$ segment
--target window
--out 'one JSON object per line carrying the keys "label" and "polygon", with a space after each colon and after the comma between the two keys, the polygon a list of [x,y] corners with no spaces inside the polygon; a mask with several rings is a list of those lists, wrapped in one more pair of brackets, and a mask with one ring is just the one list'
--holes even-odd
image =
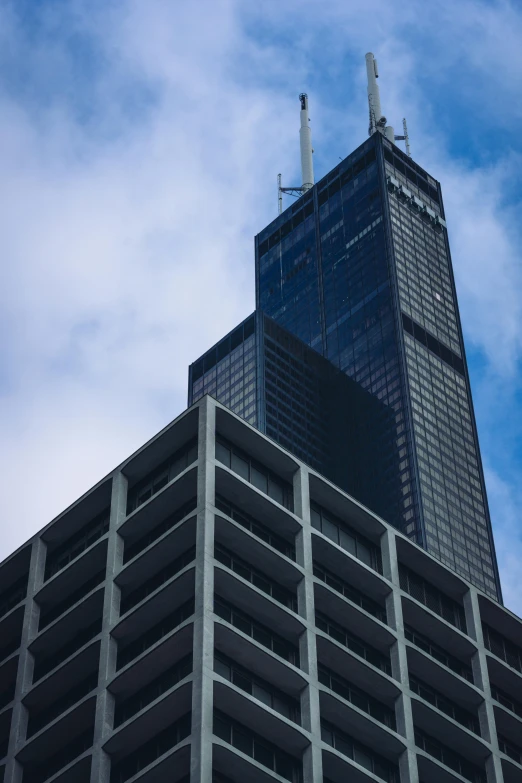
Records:
{"label": "window", "polygon": [[400,585],[403,590],[432,610],[460,630],[466,633],[466,624],[464,611],[462,606],[450,598],[410,569],[400,563],[399,567]]}
{"label": "window", "polygon": [[382,566],[380,549],[370,541],[315,503],[311,504],[311,520],[312,526],[354,556],[378,572],[382,574]]}
{"label": "window", "polygon": [[313,572],[315,577],[321,580],[326,584],[331,587],[344,596],[349,600],[371,614],[382,622],[387,623],[386,611],[385,608],[351,585],[345,582],[330,571],[314,561]]}
{"label": "window", "polygon": [[92,747],[93,739],[93,728],[90,729],[76,737],[65,746],[43,761],[34,766],[29,764],[24,766],[23,779],[25,783],[42,783],[54,775],[61,769]]}
{"label": "window", "polygon": [[37,713],[30,712],[27,731],[27,737],[31,736],[64,712],[78,702],[97,687],[98,681],[98,671],[91,674],[80,682],[79,684],[68,690],[61,696],[57,698],[47,707],[43,710]]}
{"label": "window", "polygon": [[39,622],[39,631],[63,614],[104,581],[105,577],[105,567],[92,577],[86,581],[78,588],[67,596],[63,601],[53,606],[42,608],[40,613]]}
{"label": "window", "polygon": [[218,561],[261,590],[272,597],[275,600],[295,612],[297,611],[297,599],[294,594],[271,579],[267,577],[260,571],[247,563],[230,551],[224,547],[216,544],[215,549],[215,557]]}
{"label": "window", "polygon": [[334,748],[353,761],[388,783],[399,783],[399,772],[398,767],[368,747],[357,741],[337,728],[322,719],[321,724],[321,737],[323,742]]}
{"label": "window", "polygon": [[324,632],[363,659],[385,672],[391,676],[391,665],[389,657],[385,655],[375,648],[348,631],[322,613],[316,612],[316,625],[318,629]]}
{"label": "window", "polygon": [[421,634],[409,626],[405,626],[405,636],[407,640],[436,660],[473,684],[473,676],[471,666],[463,662],[459,659],[451,655],[427,637]]}
{"label": "window", "polygon": [[281,691],[271,684],[253,674],[220,652],[216,652],[214,666],[216,673],[225,678],[260,701],[294,722],[300,723],[300,709],[299,702]]}
{"label": "window", "polygon": [[274,533],[267,527],[222,497],[218,495],[216,497],[216,508],[226,514],[236,522],[269,545],[291,559],[295,561],[295,547],[282,537]]}
{"label": "window", "polygon": [[522,703],[517,702],[510,696],[496,686],[491,683],[491,690],[492,698],[522,719]]}
{"label": "window", "polygon": [[101,617],[88,626],[78,631],[70,641],[47,657],[36,659],[33,674],[33,682],[36,682],[72,655],[78,650],[98,635],[101,631],[102,624]]}
{"label": "window", "polygon": [[299,657],[298,648],[263,625],[242,612],[226,601],[216,595],[214,609],[217,616],[260,643],[279,656],[296,666],[299,666]]}
{"label": "window", "polygon": [[301,783],[302,779],[301,765],[299,761],[245,726],[236,722],[220,711],[214,710],[214,717],[213,732],[220,739],[236,748],[241,752],[257,761],[261,764],[292,783]]}
{"label": "window", "polygon": [[467,710],[462,708],[428,684],[410,675],[410,689],[422,699],[431,704],[444,713],[471,731],[480,736],[480,729],[477,717]]}
{"label": "window", "polygon": [[195,547],[191,547],[189,550],[171,562],[164,568],[144,583],[123,597],[120,604],[120,615],[124,614],[143,600],[193,561],[195,557]]}
{"label": "window", "polygon": [[130,544],[125,543],[124,557],[123,562],[125,563],[132,559],[138,554],[176,525],[192,511],[195,510],[197,503],[196,497],[194,497],[166,519],[161,522],[149,532],[142,536],[137,540]]}
{"label": "window", "polygon": [[192,598],[167,617],[162,620],[139,637],[120,649],[121,642],[119,643],[116,669],[118,670],[129,663],[154,644],[173,630],[192,615],[194,611],[194,598]]}
{"label": "window", "polygon": [[136,714],[173,687],[192,672],[192,655],[190,654],[135,693],[122,701],[116,704],[114,723],[114,728],[123,723]]}
{"label": "window", "polygon": [[129,514],[152,497],[196,460],[198,456],[197,442],[195,439],[178,451],[171,457],[150,473],[130,490],[127,502],[127,514]]}
{"label": "window", "polygon": [[0,617],[8,613],[13,608],[23,600],[25,599],[27,591],[28,575],[26,574],[15,582],[10,587],[3,591],[2,600],[0,603]]}
{"label": "window", "polygon": [[251,458],[235,446],[219,437],[216,441],[216,459],[261,490],[274,500],[288,509],[293,511],[293,494],[291,485]]}
{"label": "window", "polygon": [[498,735],[499,750],[506,755],[515,761],[522,766],[522,747],[521,747],[506,739],[502,736]]}
{"label": "window", "polygon": [[321,683],[334,692],[385,725],[396,731],[395,712],[391,709],[363,691],[324,665],[319,664],[318,671],[318,678]]}
{"label": "window", "polygon": [[150,765],[158,758],[166,753],[191,734],[191,715],[188,713],[162,731],[157,735],[140,746],[123,759],[112,765],[110,783],[122,783]]}
{"label": "window", "polygon": [[483,623],[484,642],[487,649],[495,655],[503,660],[510,666],[522,673],[522,649],[488,625]]}
{"label": "window", "polygon": [[472,783],[486,783],[486,776],[484,770],[477,767],[462,756],[441,743],[436,739],[415,728],[415,742],[418,747],[425,752],[462,776]]}
{"label": "window", "polygon": [[101,514],[84,526],[76,533],[61,544],[52,549],[50,544],[48,544],[44,580],[48,579],[61,570],[107,532],[109,528],[109,509],[105,509]]}

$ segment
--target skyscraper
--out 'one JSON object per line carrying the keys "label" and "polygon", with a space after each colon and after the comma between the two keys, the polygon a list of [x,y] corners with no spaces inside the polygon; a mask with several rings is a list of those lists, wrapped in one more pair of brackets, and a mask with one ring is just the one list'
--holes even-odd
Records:
{"label": "skyscraper", "polygon": [[[385,518],[422,546],[492,596],[500,600],[501,594],[457,301],[440,184],[394,143],[395,136],[382,114],[375,80],[373,55],[367,55],[371,136],[315,185],[310,184],[310,163],[303,162],[303,186],[292,190],[300,198],[260,232],[255,241],[256,308],[321,355],[388,410],[385,428],[378,439],[400,468],[387,478],[395,483],[395,504],[384,512]],[[266,399],[256,397],[258,425],[266,432]],[[349,491],[382,515],[376,498],[362,497],[352,485]],[[312,155],[308,136],[301,156]],[[336,483],[345,488],[350,483],[337,477]],[[303,126],[303,104],[301,100],[301,131]]]}
{"label": "skyscraper", "polygon": [[205,395],[0,564],[0,781],[7,783],[372,783],[518,783],[522,778],[522,621],[220,403]]}
{"label": "skyscraper", "polygon": [[400,455],[402,501],[401,530],[492,596],[501,596],[452,268],[440,184],[378,131],[256,237],[256,272],[257,306],[321,354],[395,412],[396,431],[387,446]]}
{"label": "skyscraper", "polygon": [[[371,99],[371,125],[382,129],[314,188],[309,159],[300,200],[257,239],[258,293],[289,330],[259,309],[191,366],[189,392],[194,404],[0,564],[0,783],[364,783],[518,783],[522,778],[522,620],[461,575],[412,541],[426,523],[427,497],[449,506],[451,497],[424,478],[451,446],[458,467],[456,444],[462,443],[470,478],[472,455],[480,467],[474,425],[439,189],[399,154]],[[333,476],[389,515],[399,514],[392,526],[334,483]],[[431,320],[428,291],[440,292],[448,320]],[[420,290],[434,268],[440,287]],[[393,507],[393,492],[416,501]],[[437,401],[445,390],[449,427]],[[472,428],[455,424],[455,409]],[[303,133],[305,154],[310,154],[309,134]],[[425,467],[422,449],[434,458]]]}

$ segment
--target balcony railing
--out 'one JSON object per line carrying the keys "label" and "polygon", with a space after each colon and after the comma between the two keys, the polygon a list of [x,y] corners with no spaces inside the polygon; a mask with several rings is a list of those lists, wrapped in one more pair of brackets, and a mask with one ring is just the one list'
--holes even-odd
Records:
{"label": "balcony railing", "polygon": [[368,643],[356,636],[322,613],[316,612],[316,625],[318,629],[326,633],[333,639],[337,641],[360,657],[391,676],[391,663],[389,657],[385,655]]}
{"label": "balcony railing", "polygon": [[24,783],[43,783],[77,758],[93,746],[93,729],[92,727],[68,743],[62,748],[50,757],[34,765],[28,765],[24,767],[23,779]]}
{"label": "balcony railing", "polygon": [[33,682],[36,682],[72,655],[101,632],[102,622],[101,617],[91,624],[78,632],[70,641],[48,657],[40,660],[37,658],[34,668],[33,678]]}
{"label": "balcony railing", "polygon": [[170,563],[144,583],[122,598],[120,605],[120,614],[122,616],[152,593],[187,566],[194,561],[195,555],[195,547],[193,547]]}
{"label": "balcony railing", "polygon": [[197,441],[194,440],[175,453],[168,459],[150,473],[142,480],[129,490],[127,502],[127,514],[129,514],[148,500],[188,467],[196,461],[198,457],[197,446]]}
{"label": "balcony railing", "polygon": [[351,528],[348,524],[334,516],[316,503],[311,504],[311,525],[348,552],[378,572],[382,574],[382,562],[380,549],[363,535]]}
{"label": "balcony railing", "polygon": [[415,729],[415,742],[418,747],[425,752],[465,778],[472,783],[486,783],[486,776],[484,771],[469,761],[459,754],[436,739],[422,731]]}
{"label": "balcony railing", "polygon": [[196,509],[197,501],[194,497],[171,515],[147,533],[131,544],[125,545],[123,562],[126,563],[135,557],[165,533],[170,530],[192,511]]}
{"label": "balcony railing", "polygon": [[43,629],[77,603],[84,597],[102,583],[105,578],[105,567],[69,595],[62,602],[41,611],[39,622],[39,630]]}
{"label": "balcony railing", "polygon": [[295,546],[280,536],[272,532],[271,529],[261,523],[225,499],[217,495],[216,498],[216,508],[227,515],[258,538],[271,546],[292,560],[296,560]]}
{"label": "balcony railing", "polygon": [[256,568],[240,558],[229,550],[220,545],[215,545],[215,556],[216,560],[261,590],[279,603],[297,613],[297,598],[293,593],[268,577]]}
{"label": "balcony railing", "polygon": [[467,710],[462,708],[447,697],[428,684],[410,675],[410,689],[423,700],[431,704],[445,714],[471,731],[480,736],[480,728],[478,718]]}
{"label": "balcony railing", "polygon": [[78,702],[97,687],[98,681],[98,672],[94,672],[73,688],[57,699],[47,708],[42,711],[30,716],[28,723],[27,736],[30,737],[68,709]]}
{"label": "balcony railing", "polygon": [[255,620],[220,597],[215,598],[214,610],[217,616],[252,638],[273,652],[280,657],[296,666],[299,666],[299,652],[297,646],[292,644],[261,623]]}
{"label": "balcony railing", "polygon": [[483,628],[484,642],[487,649],[495,655],[506,662],[508,665],[522,673],[522,649],[488,625],[483,622]]}
{"label": "balcony railing", "polygon": [[263,465],[254,460],[250,456],[234,445],[220,437],[216,442],[216,459],[237,474],[281,505],[293,511],[293,493],[292,486]]}
{"label": "balcony railing", "polygon": [[388,783],[399,783],[399,771],[397,767],[372,749],[349,736],[336,727],[322,719],[321,724],[321,737],[323,742],[332,747],[345,756]]}
{"label": "balcony railing", "polygon": [[357,605],[384,623],[387,622],[386,612],[385,608],[356,588],[344,581],[321,565],[314,561],[313,571],[314,576],[341,594],[353,603]]}
{"label": "balcony railing", "polygon": [[192,672],[192,655],[190,654],[135,693],[116,705],[114,723],[114,727],[121,725],[173,687]]}
{"label": "balcony railing", "polygon": [[407,640],[413,644],[419,649],[425,652],[431,657],[444,665],[460,676],[472,683],[473,683],[473,675],[471,666],[463,662],[459,659],[446,652],[443,648],[439,646],[427,637],[421,634],[409,626],[405,626],[405,636]]}
{"label": "balcony railing", "polygon": [[295,758],[244,725],[230,718],[222,712],[215,710],[214,715],[213,733],[219,738],[257,761],[262,765],[292,783],[302,783],[302,770],[301,765]]}
{"label": "balcony railing", "polygon": [[513,760],[522,766],[522,747],[516,744],[502,736],[498,735],[499,750]]}
{"label": "balcony railing", "polygon": [[373,697],[366,693],[357,686],[348,681],[332,670],[319,663],[318,672],[318,681],[331,690],[381,723],[396,731],[396,722],[394,710],[388,707]]}
{"label": "balcony railing", "polygon": [[215,652],[214,671],[238,687],[293,722],[300,723],[300,709],[299,702],[281,691],[277,688],[249,671],[221,653]]}
{"label": "balcony railing", "polygon": [[75,534],[49,552],[46,557],[45,576],[45,580],[50,578],[64,568],[84,551],[103,536],[109,530],[109,509],[105,509],[101,514],[84,526]]}
{"label": "balcony railing", "polygon": [[18,604],[25,599],[27,591],[28,575],[26,574],[5,590],[3,591],[0,603],[0,619]]}
{"label": "balcony railing", "polygon": [[491,683],[491,690],[492,698],[504,707],[512,712],[519,717],[522,718],[522,704],[514,699],[496,686]]}
{"label": "balcony railing", "polygon": [[463,632],[467,633],[465,615],[463,607],[455,601],[447,596],[439,590],[410,569],[400,563],[399,567],[400,585],[403,590],[447,621]]}
{"label": "balcony railing", "polygon": [[110,783],[123,783],[158,759],[191,734],[191,715],[188,713],[139,747],[121,760],[113,764],[111,770]]}
{"label": "balcony railing", "polygon": [[170,615],[162,620],[137,639],[136,639],[118,651],[116,668],[119,670],[177,627],[194,613],[194,598],[192,598]]}

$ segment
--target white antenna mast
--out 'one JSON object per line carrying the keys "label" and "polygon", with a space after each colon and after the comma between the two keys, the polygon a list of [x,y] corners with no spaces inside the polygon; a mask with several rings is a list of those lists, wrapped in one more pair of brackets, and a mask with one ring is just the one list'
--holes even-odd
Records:
{"label": "white antenna mast", "polygon": [[396,140],[404,140],[405,142],[406,152],[409,157],[411,157],[411,153],[410,149],[408,131],[407,127],[406,118],[403,118],[403,134],[405,135],[395,137]]}
{"label": "white antenna mast", "polygon": [[383,132],[387,120],[383,117],[381,108],[379,88],[377,84],[378,72],[377,62],[372,52],[366,54],[367,84],[367,88],[370,120],[369,123],[369,136],[378,131]]}
{"label": "white antenna mast", "polygon": [[313,187],[314,181],[311,135],[311,130],[309,125],[308,108],[308,98],[307,94],[303,93],[299,95],[301,107],[300,112],[300,144],[301,162],[302,182],[301,186],[283,188],[281,185],[281,174],[278,174],[278,214],[281,214],[283,210],[283,203],[282,194],[285,193],[298,197],[305,193]]}
{"label": "white antenna mast", "polygon": [[302,189],[304,193],[314,185],[313,163],[312,154],[313,152],[311,138],[311,130],[309,125],[308,108],[308,98],[307,94],[303,93],[299,95],[301,105],[300,118],[301,123],[300,132],[300,147],[301,159],[302,181]]}
{"label": "white antenna mast", "polygon": [[377,62],[372,52],[366,54],[367,86],[369,109],[369,136],[378,131],[385,136],[390,142],[394,143],[399,140],[405,141],[406,152],[409,157],[411,156],[407,126],[405,117],[403,120],[403,135],[399,136],[395,135],[393,126],[386,125],[386,118],[382,113],[379,89],[377,82],[378,75],[379,77]]}
{"label": "white antenna mast", "polygon": [[379,75],[378,70],[377,62],[372,52],[366,54],[367,86],[370,119],[369,126],[369,136],[378,131],[393,143],[395,143],[394,127],[386,125],[386,118],[383,114],[381,108],[379,88],[377,84],[377,79]]}

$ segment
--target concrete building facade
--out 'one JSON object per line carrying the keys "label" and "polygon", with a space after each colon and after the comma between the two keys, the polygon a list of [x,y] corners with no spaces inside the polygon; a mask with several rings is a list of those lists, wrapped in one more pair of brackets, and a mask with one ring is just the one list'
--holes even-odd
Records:
{"label": "concrete building facade", "polygon": [[6,783],[296,783],[519,783],[522,779],[522,621],[263,434],[207,395],[196,403],[0,565],[0,780]]}

